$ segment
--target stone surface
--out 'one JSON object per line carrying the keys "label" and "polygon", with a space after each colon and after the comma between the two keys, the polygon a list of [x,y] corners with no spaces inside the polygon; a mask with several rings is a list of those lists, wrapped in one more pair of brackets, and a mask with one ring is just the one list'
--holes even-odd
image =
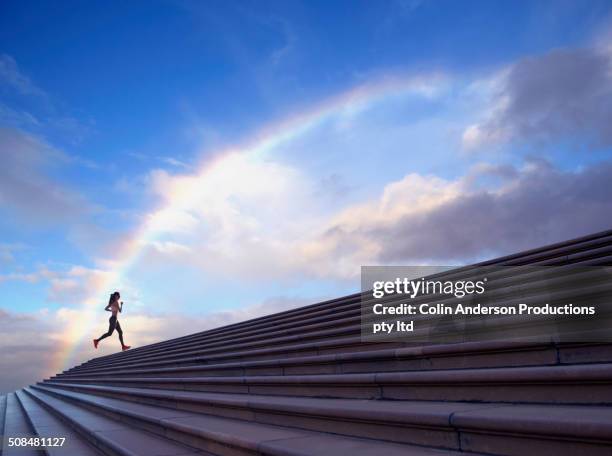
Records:
{"label": "stone surface", "polygon": [[[399,343],[361,343],[359,330],[360,294],[356,294],[90,360],[22,391],[0,398],[0,428],[5,435],[46,436],[63,433],[71,443],[63,451],[48,449],[47,454],[69,455],[269,455],[322,456],[483,454],[494,455],[612,455],[612,344],[558,344],[549,336],[527,342],[493,341],[430,345]],[[491,260],[481,264],[612,264],[612,230]],[[523,285],[510,276],[497,291],[501,297]],[[5,449],[4,455],[39,454],[33,450]],[[470,270],[467,266],[453,273],[460,274]],[[537,282],[526,285],[538,289]]]}

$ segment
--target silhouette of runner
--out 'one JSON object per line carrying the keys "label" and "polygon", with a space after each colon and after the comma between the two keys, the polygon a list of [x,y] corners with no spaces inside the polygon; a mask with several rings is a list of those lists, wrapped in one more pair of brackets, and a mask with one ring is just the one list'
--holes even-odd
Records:
{"label": "silhouette of runner", "polygon": [[116,291],[110,295],[109,302],[105,309],[105,311],[113,312],[109,320],[109,327],[108,331],[97,339],[93,339],[94,346],[97,350],[98,344],[102,339],[111,336],[115,329],[117,330],[122,347],[123,352],[131,347],[126,345],[125,346],[123,338],[123,333],[119,322],[117,318],[117,314],[122,312],[123,302],[119,302],[120,297],[120,293]]}

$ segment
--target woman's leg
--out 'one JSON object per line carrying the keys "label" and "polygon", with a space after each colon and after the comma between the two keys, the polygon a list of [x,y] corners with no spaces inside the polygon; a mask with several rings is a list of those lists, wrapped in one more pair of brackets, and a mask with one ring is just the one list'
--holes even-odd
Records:
{"label": "woman's leg", "polygon": [[125,346],[123,338],[123,333],[119,322],[117,320],[115,327],[118,333],[120,342],[123,348]]}
{"label": "woman's leg", "polygon": [[111,316],[109,320],[109,328],[107,332],[97,339],[97,343],[98,342],[105,338],[111,336],[114,331],[117,321],[116,317],[112,316]]}

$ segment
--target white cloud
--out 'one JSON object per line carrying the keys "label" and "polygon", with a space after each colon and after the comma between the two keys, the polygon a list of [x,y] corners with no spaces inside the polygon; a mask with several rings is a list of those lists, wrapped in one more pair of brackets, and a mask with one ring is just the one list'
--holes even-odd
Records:
{"label": "white cloud", "polygon": [[[308,220],[308,211],[315,203],[309,198],[313,192],[312,185],[297,169],[269,161],[255,160],[245,155],[230,154],[215,162],[212,168],[201,175],[171,175],[164,171],[153,172],[150,180],[153,191],[163,196],[170,204],[150,215],[147,222],[148,232],[163,240],[158,242],[145,241],[157,254],[178,255],[181,261],[185,261],[185,254],[191,252],[191,262],[214,274],[231,272],[270,273],[272,268],[280,271],[286,241],[302,234],[313,222]],[[149,250],[147,260],[151,259]]]}
{"label": "white cloud", "polygon": [[22,94],[27,95],[43,95],[43,91],[34,84],[19,68],[14,58],[6,54],[0,54],[0,83],[18,91]]}
{"label": "white cloud", "polygon": [[504,142],[510,137],[509,132],[503,128],[493,129],[488,129],[480,124],[472,124],[465,129],[462,135],[462,144],[465,149],[469,151],[472,151],[480,149],[486,146],[494,146]]}
{"label": "white cloud", "polygon": [[[364,237],[369,243],[378,246],[376,261],[382,263],[397,262],[407,264],[433,263],[444,264],[456,264],[514,252],[606,229],[612,226],[612,188],[607,183],[612,181],[612,163],[605,162],[576,171],[563,171],[546,162],[536,161],[521,168],[481,165],[464,177],[445,185],[457,191],[447,193],[448,197],[435,196],[431,203],[419,210],[401,213],[380,222],[364,217],[352,220],[354,225],[341,242],[349,242],[351,237]],[[346,223],[339,227],[347,232]]]}
{"label": "white cloud", "polygon": [[0,266],[9,264],[14,262],[15,258],[14,256],[15,252],[23,250],[27,248],[27,246],[21,243],[0,243]]}
{"label": "white cloud", "polygon": [[102,284],[108,283],[109,279],[112,275],[110,271],[99,269],[85,267],[77,265],[72,265],[67,268],[59,269],[50,269],[46,266],[41,267],[32,272],[13,272],[4,274],[0,274],[0,283],[15,281],[20,281],[30,283],[41,283],[46,284],[47,301],[58,303],[63,305],[78,304],[83,304],[91,294],[92,290],[98,290]]}
{"label": "white cloud", "polygon": [[[609,163],[605,163],[575,172],[562,171],[545,162],[531,162],[520,168],[479,163],[467,175],[449,181],[432,175],[408,174],[398,181],[387,184],[378,196],[366,202],[351,204],[334,213],[322,214],[315,192],[306,192],[315,185],[295,170],[268,162],[238,167],[244,172],[254,172],[245,181],[216,181],[213,175],[201,182],[197,178],[163,175],[164,188],[184,191],[192,196],[188,211],[197,213],[187,237],[184,231],[174,239],[172,235],[186,228],[178,216],[180,230],[167,229],[165,222],[154,226],[164,229],[156,233],[165,241],[152,243],[136,268],[147,268],[153,257],[157,265],[189,265],[207,274],[266,279],[351,279],[357,276],[361,265],[398,261],[432,262],[441,261],[464,261],[580,235],[612,224],[611,194],[601,182],[612,177]],[[556,220],[562,225],[552,230],[550,226]],[[566,216],[575,222],[561,223]],[[539,222],[536,228],[527,220]],[[163,210],[159,216],[168,221]],[[501,238],[494,233],[507,233]],[[228,159],[235,164],[236,156]]]}
{"label": "white cloud", "polygon": [[0,283],[4,282],[17,281],[21,281],[29,283],[34,283],[39,282],[40,278],[39,274],[33,273],[10,273],[6,274],[0,274]]}
{"label": "white cloud", "polygon": [[60,303],[64,305],[71,304],[82,304],[91,294],[92,290],[99,290],[101,285],[109,281],[110,272],[99,269],[88,268],[81,266],[71,266],[68,270],[59,272],[46,269],[40,272],[49,282],[49,287],[47,299],[50,301]]}
{"label": "white cloud", "polygon": [[162,156],[157,158],[159,159],[159,160],[172,166],[181,168],[185,168],[187,169],[191,167],[186,163],[173,157],[167,156]]}

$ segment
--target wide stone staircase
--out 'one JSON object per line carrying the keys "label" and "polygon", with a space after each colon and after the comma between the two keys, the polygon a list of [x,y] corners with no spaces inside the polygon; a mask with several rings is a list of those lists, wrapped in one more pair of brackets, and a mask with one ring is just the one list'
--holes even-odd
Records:
{"label": "wide stone staircase", "polygon": [[[8,437],[66,437],[64,447],[45,447],[46,454],[69,455],[350,455],[440,455],[463,454],[513,455],[612,455],[612,343],[561,343],[552,336],[534,341],[504,340],[418,345],[400,342],[366,343],[360,339],[361,295],[356,294],[94,359],[38,383],[0,398],[0,432],[5,436],[2,455],[44,454],[37,451],[7,446]],[[612,265],[612,230],[484,262],[479,265]]]}

